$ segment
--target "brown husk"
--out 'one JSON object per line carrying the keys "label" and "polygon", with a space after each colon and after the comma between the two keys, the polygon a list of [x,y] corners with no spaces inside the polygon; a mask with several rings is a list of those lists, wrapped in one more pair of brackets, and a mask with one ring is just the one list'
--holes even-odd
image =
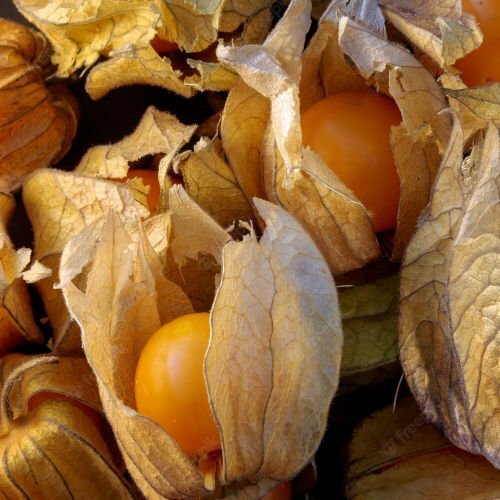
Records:
{"label": "brown husk", "polygon": [[5,192],[17,191],[25,177],[36,169],[50,166],[62,158],[69,148],[76,132],[78,109],[76,101],[63,84],[46,86],[44,80],[47,55],[49,50],[47,41],[41,34],[14,22],[0,19],[0,191]]}

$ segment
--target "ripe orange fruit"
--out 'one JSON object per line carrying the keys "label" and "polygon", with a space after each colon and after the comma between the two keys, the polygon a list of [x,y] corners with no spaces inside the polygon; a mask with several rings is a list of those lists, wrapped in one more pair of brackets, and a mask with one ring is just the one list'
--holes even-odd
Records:
{"label": "ripe orange fruit", "polygon": [[220,449],[220,436],[210,408],[203,372],[203,364],[210,337],[209,313],[196,313],[183,316],[161,327],[147,342],[140,356],[136,370],[135,381],[135,393],[137,410],[163,427],[189,456],[202,456]]}
{"label": "ripe orange fruit", "polygon": [[303,143],[317,153],[330,168],[361,201],[368,211],[377,232],[392,228],[396,225],[400,191],[400,183],[390,145],[390,129],[401,122],[400,111],[392,99],[370,90],[335,93],[322,99],[306,110],[302,117]]}
{"label": "ripe orange fruit", "polygon": [[461,71],[461,77],[465,84],[469,86],[478,86],[500,81],[500,0],[463,0],[463,8],[464,12],[474,15],[478,21],[480,28],[484,36],[483,44],[475,50],[456,62],[455,67]]}

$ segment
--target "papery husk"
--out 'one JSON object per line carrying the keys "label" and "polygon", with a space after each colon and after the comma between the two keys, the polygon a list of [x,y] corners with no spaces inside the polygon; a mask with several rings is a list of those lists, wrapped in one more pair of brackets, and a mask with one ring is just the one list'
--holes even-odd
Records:
{"label": "papery husk", "polygon": [[23,178],[38,168],[48,167],[58,161],[67,152],[75,135],[77,126],[77,105],[75,100],[63,85],[45,86],[44,73],[48,49],[46,39],[40,34],[14,22],[0,19],[0,192],[13,192],[20,188]]}
{"label": "papery husk", "polygon": [[[62,289],[69,308],[82,329],[85,352],[97,378],[104,409],[113,429],[129,471],[144,495],[150,498],[184,498],[210,495],[215,490],[218,496],[230,498],[260,498],[278,482],[291,478],[307,464],[318,445],[325,428],[329,404],[338,383],[342,337],[335,287],[327,266],[318,250],[299,224],[281,208],[262,201],[256,202],[268,227],[259,245],[253,234],[240,243],[229,241],[229,236],[195,206],[179,185],[170,192],[173,226],[178,215],[185,230],[174,249],[177,255],[195,256],[200,250],[210,251],[215,260],[222,263],[222,274],[211,316],[212,337],[205,368],[210,399],[223,439],[224,467],[220,474],[204,476],[162,428],[134,410],[134,372],[141,349],[152,333],[168,319],[159,311],[184,296],[180,290],[159,301],[158,280],[165,282],[140,229],[130,232],[112,211],[100,228],[82,233],[65,248],[62,260]],[[239,387],[233,394],[220,388],[232,386],[238,379],[251,387],[251,399]],[[243,343],[257,347],[262,355],[252,357]],[[185,308],[172,308],[170,319],[186,313]],[[253,418],[258,407],[262,420]],[[237,450],[243,440],[249,444]],[[83,281],[78,276],[81,272],[87,277]],[[78,241],[88,242],[85,249]],[[291,408],[283,415],[283,406]],[[288,314],[294,301],[293,315]],[[254,301],[257,294],[263,301]],[[238,365],[242,355],[245,363]],[[246,324],[245,315],[253,326]]]}
{"label": "papery husk", "polygon": [[[378,246],[369,217],[364,207],[314,153],[308,150],[303,151],[300,124],[299,84],[301,69],[300,59],[310,20],[310,3],[306,1],[293,1],[285,14],[262,46],[224,47],[218,50],[219,58],[239,73],[244,83],[232,89],[222,119],[222,142],[230,164],[246,196],[264,191],[267,197],[293,213],[308,229],[325,256],[333,272],[339,274],[362,266],[379,255]],[[240,142],[240,138],[245,134],[249,137]]]}
{"label": "papery husk", "polygon": [[77,174],[54,170],[43,169],[32,175],[25,183],[23,191],[24,204],[33,228],[34,236],[34,257],[53,271],[52,276],[37,282],[36,285],[40,292],[49,318],[52,324],[54,340],[52,346],[53,351],[72,353],[79,352],[81,343],[78,329],[71,319],[67,311],[60,291],[53,289],[58,280],[60,255],[67,242],[86,227],[93,224],[104,216],[109,208],[113,208],[126,220],[132,220],[139,216],[145,217],[149,214],[148,210],[135,200],[131,192],[125,185]]}
{"label": "papery husk", "polygon": [[193,151],[188,153],[180,158],[174,168],[182,174],[183,182],[187,192],[197,204],[223,227],[227,228],[239,221],[245,221],[249,222],[253,220],[253,212],[250,204],[239,185],[233,172],[226,162],[220,139],[215,139],[211,141],[203,137],[195,146]]}
{"label": "papery husk", "polygon": [[457,101],[477,116],[477,118],[484,120],[485,122],[490,121],[494,122],[497,127],[500,127],[500,83],[491,83],[491,84],[479,87],[456,89],[445,89],[444,92],[453,99]]}
{"label": "papery husk", "polygon": [[306,110],[317,101],[333,93],[345,91],[367,90],[367,83],[350,61],[347,60],[339,44],[339,15],[348,9],[345,1],[331,2],[319,22],[317,30],[311,40],[302,57],[302,72],[300,86],[300,99],[301,113]]}
{"label": "papery husk", "polygon": [[426,422],[411,397],[398,402],[395,409],[388,407],[375,413],[362,422],[355,432],[349,447],[349,465],[346,490],[347,498],[382,499],[406,498],[409,500],[431,498],[447,498],[455,500],[497,498],[500,493],[500,472],[484,459],[461,450],[452,445],[431,426]]}
{"label": "papery husk", "polygon": [[410,0],[382,0],[380,3],[383,9],[386,19],[397,29],[407,37],[413,45],[428,55],[443,68],[453,64],[458,60],[478,47],[482,42],[483,36],[473,15],[463,13],[461,0],[427,0],[423,2],[414,2]]}
{"label": "papery husk", "polygon": [[182,145],[189,141],[196,127],[182,124],[176,117],[169,113],[160,111],[151,105],[145,112],[133,133],[114,144],[95,146],[89,149],[75,169],[76,173],[104,178],[117,179],[125,178],[129,170],[129,164],[149,155],[162,154],[172,157]]}
{"label": "papery husk", "polygon": [[220,33],[232,33],[241,28],[242,33],[234,36],[248,42],[262,38],[269,29],[271,21],[270,8],[272,0],[260,0],[250,3],[243,0],[220,0],[203,4],[194,1],[170,0],[127,1],[98,0],[81,8],[77,5],[69,7],[59,0],[44,1],[36,0],[17,0],[16,5],[23,15],[40,29],[51,42],[54,48],[53,60],[59,76],[68,76],[82,68],[92,67],[103,54],[108,60],[96,65],[90,72],[86,88],[91,97],[98,99],[117,87],[135,84],[151,84],[170,90],[188,98],[198,90],[228,90],[236,82],[236,76],[218,63],[192,62],[187,58],[187,64],[192,70],[178,70],[171,60],[156,53],[150,43],[155,36],[176,43],[183,52],[198,53],[217,41]]}
{"label": "papery husk", "polygon": [[18,343],[15,339],[16,335],[30,342],[42,343],[44,339],[40,329],[34,320],[29,293],[23,275],[31,259],[31,251],[25,248],[15,251],[7,231],[7,224],[15,209],[15,200],[10,194],[0,193],[0,290],[2,323],[7,322],[9,325],[3,324],[1,334],[2,338],[0,344],[7,347]]}
{"label": "papery husk", "polygon": [[[96,375],[104,411],[112,427],[129,472],[143,493],[150,498],[174,498],[206,495],[203,480],[195,465],[182,452],[175,442],[158,425],[134,411],[134,374],[139,355],[148,338],[164,323],[192,311],[188,298],[176,287],[164,279],[146,240],[129,233],[116,213],[110,212],[100,227],[89,228],[76,239],[69,243],[63,254],[61,272],[64,276],[61,285],[70,311],[82,329],[82,340],[87,358]],[[78,276],[83,269],[86,276],[84,286],[80,289]],[[169,288],[170,294],[160,293],[162,288]],[[161,313],[160,309],[168,309],[168,314]],[[78,241],[87,241],[84,248]],[[140,228],[140,220],[135,223]]]}
{"label": "papery husk", "polygon": [[[168,55],[162,56],[155,51],[149,42],[140,42],[135,44],[127,45],[117,50],[110,52],[110,59],[97,65],[89,73],[86,84],[86,90],[92,98],[98,99],[107,94],[110,90],[127,85],[140,84],[155,85],[175,92],[185,97],[191,97],[199,91],[227,91],[237,84],[238,76],[233,72],[216,61],[210,62],[195,58],[201,53],[186,54],[185,69],[177,69],[175,58],[170,59]],[[255,11],[245,22],[242,33],[231,41],[237,45],[256,43],[260,43],[269,30],[271,23],[270,11],[267,7]],[[163,33],[163,29],[160,25],[159,30],[163,36],[177,36]],[[217,43],[215,38],[211,44]],[[260,4],[270,3],[265,1]]]}
{"label": "papery husk", "polygon": [[500,241],[498,236],[499,180],[499,142],[497,129],[491,123],[485,133],[476,138],[471,156],[463,160],[464,137],[460,122],[456,120],[448,148],[437,177],[430,203],[419,222],[419,228],[407,249],[401,272],[400,341],[401,359],[409,385],[426,418],[439,427],[454,444],[471,452],[481,454],[498,467],[500,463],[498,384],[500,377],[498,366],[499,349],[498,292],[500,285],[497,272]]}
{"label": "papery husk", "polygon": [[[16,354],[4,357],[0,362],[1,396],[1,426],[0,449],[2,456],[2,466],[0,470],[0,488],[4,496],[14,499],[31,498],[78,498],[133,499],[131,491],[115,465],[110,451],[89,413],[83,409],[82,404],[99,411],[100,403],[94,377],[85,360],[80,358],[58,358],[50,356],[25,356]],[[49,399],[40,403],[38,407],[31,409],[28,405],[30,398],[41,393],[51,393],[64,399]]]}
{"label": "papery husk", "polygon": [[342,326],[344,333],[344,343],[342,356],[341,379],[341,389],[344,393],[357,388],[389,379],[401,371],[398,361],[398,295],[399,281],[397,276],[390,276],[361,285],[348,286],[339,288],[339,302],[342,318]]}
{"label": "papery husk", "polygon": [[339,38],[341,47],[355,64],[362,75],[390,94],[396,102],[401,112],[403,120],[400,126],[392,128],[391,145],[401,184],[400,201],[392,258],[399,261],[416,227],[417,219],[429,200],[430,191],[451,131],[451,122],[449,113],[443,113],[449,107],[446,99],[435,79],[423,65],[405,49],[395,43],[390,42],[383,36],[375,34],[362,23],[343,17],[339,20]]}
{"label": "papery husk", "polygon": [[466,147],[470,147],[473,139],[477,132],[486,128],[489,121],[493,121],[498,127],[500,124],[500,97],[499,86],[495,83],[479,87],[469,88],[465,85],[458,75],[450,73],[444,73],[439,77],[439,81],[443,87],[444,94],[448,97],[449,105],[455,112],[459,118],[463,128],[464,140]]}
{"label": "papery husk", "polygon": [[165,275],[172,281],[180,286],[191,300],[194,310],[198,312],[207,311],[211,309],[220,276],[222,260],[222,247],[231,240],[230,234],[209,215],[179,186],[175,186],[170,189],[169,196],[172,224],[171,228],[169,253],[165,268]]}
{"label": "papery husk", "polygon": [[253,200],[266,223],[266,228],[259,244],[253,235],[241,242],[230,242],[223,249],[222,277],[211,314],[212,335],[205,361],[205,372],[212,409],[221,434],[224,465],[222,476],[225,483],[252,477],[283,481],[297,474],[312,457],[324,433],[329,406],[338,384],[342,339],[342,332],[335,287],[326,263],[311,239],[297,220],[283,209],[262,200]]}
{"label": "papery husk", "polygon": [[[148,155],[163,154],[167,160],[172,158],[181,146],[190,139],[195,127],[181,124],[174,116],[151,107],[146,111],[134,132],[115,144],[96,146],[88,150],[73,173],[51,170],[41,170],[26,181],[23,192],[24,203],[34,231],[34,256],[52,271],[52,276],[36,283],[53,327],[54,337],[52,349],[58,352],[73,353],[82,351],[78,326],[70,318],[60,291],[53,288],[58,280],[60,255],[67,242],[81,231],[104,217],[108,209],[113,209],[120,214],[125,223],[138,217],[147,218],[150,214],[147,204],[147,189],[140,182],[133,180],[125,184],[102,179],[123,179],[127,174],[130,163]],[[160,214],[154,221],[149,221],[145,226],[152,244],[159,254],[166,253],[168,217]]]}

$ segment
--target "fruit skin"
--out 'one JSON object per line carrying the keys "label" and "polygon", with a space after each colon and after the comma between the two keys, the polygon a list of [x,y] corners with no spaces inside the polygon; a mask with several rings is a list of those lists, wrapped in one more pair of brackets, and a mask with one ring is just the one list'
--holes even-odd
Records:
{"label": "fruit skin", "polygon": [[153,214],[156,212],[160,195],[160,187],[158,179],[158,171],[154,170],[140,169],[132,169],[128,171],[127,178],[130,180],[134,178],[138,178],[142,179],[143,183],[150,188],[147,198],[148,207],[149,211]]}
{"label": "fruit skin", "polygon": [[396,224],[400,192],[400,183],[390,145],[390,128],[401,123],[401,115],[395,103],[390,98],[367,89],[367,91],[340,92],[329,96],[317,102],[302,114],[302,123],[303,143],[317,153],[330,168],[364,204],[372,220],[376,232],[393,228]]}
{"label": "fruit skin", "polygon": [[136,368],[135,385],[136,410],[161,425],[177,442],[187,455],[195,457],[219,450],[221,446],[219,433],[210,408],[204,377],[203,364],[210,337],[209,313],[195,313],[183,316],[161,327],[149,340],[142,351]]}
{"label": "fruit skin", "polygon": [[461,71],[461,77],[465,84],[469,86],[478,86],[500,81],[500,0],[463,0],[463,11],[475,16],[483,33],[484,37],[483,43],[476,49],[455,63],[455,67]]}
{"label": "fruit skin", "polygon": [[291,500],[292,496],[292,488],[290,482],[286,482],[279,485],[266,495],[262,500]]}

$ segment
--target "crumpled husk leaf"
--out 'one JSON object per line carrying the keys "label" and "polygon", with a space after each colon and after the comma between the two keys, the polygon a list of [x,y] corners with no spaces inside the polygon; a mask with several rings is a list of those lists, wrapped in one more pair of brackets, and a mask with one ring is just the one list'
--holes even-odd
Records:
{"label": "crumpled husk leaf", "polygon": [[227,228],[239,221],[253,221],[253,212],[251,206],[241,189],[233,172],[226,162],[220,139],[215,139],[211,141],[203,137],[195,146],[194,150],[180,157],[174,168],[182,174],[183,182],[187,192],[194,201],[223,227]]}
{"label": "crumpled husk leaf", "polygon": [[[89,73],[86,84],[86,90],[92,98],[98,99],[107,94],[110,90],[127,85],[140,84],[146,84],[158,86],[175,92],[185,97],[190,97],[200,90],[211,91],[228,91],[237,83],[238,77],[235,73],[217,62],[211,62],[196,58],[198,51],[186,58],[184,70],[176,69],[176,63],[167,56],[158,55],[149,42],[140,42],[135,44],[130,44],[109,53],[110,59],[94,67]],[[270,9],[262,7],[261,11],[257,10],[246,19],[242,34],[232,41],[237,45],[255,43],[260,43],[269,30],[271,23]],[[164,33],[164,29],[161,25],[159,29],[163,36],[169,37],[182,35],[183,31],[176,31],[174,35]],[[246,1],[243,5],[248,9],[249,5]],[[187,31],[190,36],[197,32]],[[262,5],[271,3],[265,0]],[[171,17],[169,12],[165,17]],[[212,43],[216,43],[216,37]],[[183,8],[187,7],[184,2]]]}
{"label": "crumpled husk leaf", "polygon": [[498,170],[499,166],[499,142],[497,129],[491,124],[483,136],[477,139],[471,155],[463,161],[463,130],[457,120],[433,190],[431,201],[420,221],[418,230],[407,249],[401,272],[400,355],[408,383],[426,418],[438,426],[454,444],[475,453],[482,454],[496,466],[500,465],[497,396],[499,374],[498,369],[499,335],[498,310],[498,292],[500,285],[497,272],[500,243],[498,236],[499,204]]}
{"label": "crumpled husk leaf", "polygon": [[491,83],[491,84],[479,87],[459,89],[444,89],[445,93],[452,98],[460,103],[475,114],[478,118],[489,121],[493,121],[497,127],[500,127],[500,83]]}
{"label": "crumpled husk leaf", "polygon": [[478,131],[485,129],[488,125],[488,121],[493,121],[498,127],[500,124],[500,94],[498,84],[492,84],[480,87],[472,88],[468,88],[462,81],[459,76],[445,73],[440,76],[439,80],[443,88],[443,92],[447,95],[450,106],[458,115],[463,129],[464,137],[464,141],[468,147],[472,139]]}
{"label": "crumpled husk leaf", "polygon": [[[145,218],[150,215],[146,200],[147,190],[139,181],[133,180],[125,184],[103,180],[98,178],[123,179],[127,174],[130,163],[148,155],[165,154],[164,160],[172,159],[182,145],[190,139],[196,127],[183,125],[172,115],[151,107],[146,110],[134,133],[114,144],[96,146],[88,150],[73,173],[45,170],[33,175],[25,184],[23,194],[25,206],[33,227],[34,237],[35,258],[52,271],[52,277],[38,281],[36,285],[40,292],[54,331],[54,343],[52,348],[60,352],[74,353],[80,350],[80,337],[77,325],[71,321],[60,291],[53,288],[58,279],[60,254],[68,241],[86,227],[91,225],[104,216],[109,208],[120,213],[124,221],[135,220],[136,216]],[[148,222],[146,228],[151,243],[159,254],[165,254],[168,241],[165,215],[161,215]],[[159,177],[167,173],[158,172]]]}
{"label": "crumpled husk leaf", "polygon": [[[218,50],[218,57],[239,73],[244,83],[231,91],[222,121],[222,141],[231,166],[245,194],[265,190],[268,198],[282,205],[299,218],[309,231],[327,259],[333,273],[339,274],[362,266],[379,255],[378,246],[369,217],[364,207],[314,153],[308,150],[303,151],[300,124],[299,82],[301,70],[300,61],[306,33],[309,27],[310,2],[296,0],[291,2],[287,11],[262,46],[224,47]],[[248,132],[250,139],[239,143],[237,139]],[[246,172],[248,156],[252,158],[250,173]],[[270,100],[270,111],[263,98]],[[249,102],[256,103],[259,107],[249,106]]]}
{"label": "crumpled husk leaf", "polygon": [[15,5],[26,18],[44,33],[53,46],[54,52],[52,60],[57,67],[57,75],[64,77],[69,76],[82,67],[89,67],[95,63],[101,55],[133,43],[150,41],[155,35],[154,27],[159,19],[159,13],[152,8],[152,2],[139,0],[97,0],[84,5],[72,4],[59,0],[16,0]]}
{"label": "crumpled husk leaf", "polygon": [[422,2],[416,2],[409,0],[382,0],[381,2],[386,19],[403,34],[414,45],[427,54],[442,67],[447,67],[476,48],[482,43],[483,37],[475,18],[471,15],[463,13],[461,0],[448,0],[444,2],[437,0],[429,0]]}
{"label": "crumpled husk leaf", "polygon": [[[2,466],[0,470],[0,488],[5,497],[16,499],[28,498],[72,498],[87,497],[112,499],[119,498],[133,498],[131,491],[113,463],[113,458],[108,447],[89,414],[83,410],[82,404],[99,411],[100,404],[94,377],[85,360],[80,358],[58,358],[50,356],[37,356],[9,355],[0,360],[1,396],[1,426],[0,449],[2,456]],[[32,410],[28,405],[30,398],[38,394],[47,392],[59,395],[65,399],[48,399]]]}
{"label": "crumpled husk leaf", "polygon": [[[208,235],[209,222],[181,219],[194,236],[198,230],[211,242],[208,247],[222,263],[222,279],[212,311],[212,338],[206,360],[206,375],[211,401],[223,436],[225,464],[219,479],[222,496],[241,498],[261,498],[275,483],[293,477],[307,464],[318,445],[325,428],[329,405],[338,383],[342,337],[335,287],[326,263],[300,224],[281,208],[262,201],[256,203],[268,227],[259,245],[253,234],[240,243],[228,241],[227,233],[212,226],[213,236]],[[145,250],[148,244],[139,230],[130,232],[112,211],[100,228],[87,229],[67,245],[62,258],[61,284],[67,304],[81,327],[85,353],[96,375],[105,413],[112,426],[129,471],[144,495],[150,498],[183,498],[209,495],[215,485],[202,476],[196,467],[164,430],[134,410],[133,386],[136,363],[144,344],[161,323],[159,309],[172,302],[182,291],[160,301],[156,284],[162,270],[151,265],[154,260]],[[171,192],[173,221],[179,208],[189,214],[189,199],[177,185]],[[225,402],[228,393],[219,389],[234,385],[238,379],[251,386],[252,397],[248,399],[240,388]],[[259,355],[251,358],[241,342],[258,347]],[[191,238],[184,235],[183,247],[187,256],[200,245],[187,246]],[[242,447],[241,456],[233,450],[239,440],[248,440],[251,445]],[[187,313],[185,308],[173,308],[171,318]],[[252,418],[259,407],[263,420]],[[255,446],[260,446],[260,458],[256,463]],[[230,408],[239,409],[231,420]],[[245,364],[237,364],[244,352]],[[291,409],[283,415],[283,404]],[[290,302],[295,304],[290,317]],[[260,432],[257,443],[253,437]]]}
{"label": "crumpled husk leaf", "polygon": [[[303,67],[300,85],[300,103],[302,113],[319,100],[333,93],[344,91],[367,90],[367,83],[350,61],[347,60],[339,44],[339,13],[349,11],[345,1],[332,2],[321,18],[316,32],[312,38],[302,57],[302,63]],[[363,2],[372,8],[376,8],[376,2]],[[363,16],[363,20],[367,19]]]}
{"label": "crumpled husk leaf", "polygon": [[262,144],[269,118],[270,108],[269,100],[241,80],[229,93],[224,108],[221,121],[221,136],[223,148],[234,175],[247,199],[251,201],[254,197],[265,198],[265,193],[261,171],[261,164]]}
{"label": "crumpled husk leaf", "polygon": [[202,3],[192,0],[150,0],[144,1],[98,0],[83,8],[77,5],[69,7],[60,0],[43,1],[35,0],[17,0],[16,4],[21,13],[41,30],[54,45],[53,63],[58,67],[58,75],[66,77],[80,69],[92,67],[102,55],[108,59],[95,66],[90,72],[86,87],[91,97],[98,99],[114,88],[135,84],[150,84],[171,90],[185,97],[190,97],[198,90],[228,90],[236,81],[236,75],[219,64],[187,60],[185,70],[176,69],[171,60],[158,54],[149,43],[155,36],[176,43],[183,52],[198,53],[217,42],[220,33],[235,33],[235,40],[241,39],[244,44],[260,40],[268,31],[271,21],[270,7],[272,0],[260,0],[253,2],[242,0],[220,0]]}
{"label": "crumpled husk leaf", "polygon": [[391,377],[400,371],[398,361],[398,329],[397,325],[399,309],[398,304],[398,295],[399,281],[397,276],[390,276],[367,284],[343,287],[339,287],[339,302],[342,318],[342,325],[344,333],[344,341],[341,372],[341,386],[344,392],[360,386],[376,383]]}
{"label": "crumpled husk leaf", "polygon": [[228,232],[211,217],[179,186],[173,186],[169,192],[171,227],[169,238],[171,242],[165,268],[166,277],[181,287],[190,299],[195,311],[207,311],[211,309],[220,275],[222,260],[222,247],[231,240]]}
{"label": "crumpled husk leaf", "polygon": [[60,291],[53,288],[58,279],[60,255],[67,242],[86,227],[101,219],[110,208],[120,213],[124,220],[135,220],[135,216],[144,217],[149,216],[149,211],[134,199],[133,195],[125,185],[77,174],[54,170],[43,169],[32,175],[26,182],[23,189],[23,198],[25,207],[33,228],[34,236],[34,257],[52,271],[52,276],[35,283],[40,293],[53,328],[54,342],[52,347],[55,351],[76,352],[80,351],[80,341],[78,328],[72,321],[67,311]]}
{"label": "crumpled husk leaf", "polygon": [[14,22],[0,19],[0,191],[11,192],[18,190],[24,177],[38,168],[47,167],[57,162],[67,152],[75,135],[77,126],[77,103],[66,88],[61,85],[45,86],[43,71],[48,50],[45,38],[40,34]]}
{"label": "crumpled husk leaf", "polygon": [[97,65],[90,71],[86,81],[86,91],[94,99],[100,99],[114,89],[132,85],[152,85],[170,90],[184,97],[192,97],[196,92],[194,86],[184,85],[182,71],[175,69],[169,59],[160,55],[154,50],[149,41],[145,42],[125,45],[119,49],[110,52],[110,59]]}
{"label": "crumpled husk leaf", "polygon": [[40,343],[44,341],[43,335],[34,320],[29,293],[23,278],[23,273],[30,262],[31,256],[31,250],[24,248],[17,251],[14,248],[7,232],[7,224],[15,209],[15,199],[10,195],[0,192],[0,289],[2,322],[9,322],[8,326],[2,325],[0,346],[8,347],[11,343],[8,338],[12,339],[19,334],[28,341]]}
{"label": "crumpled husk leaf", "polygon": [[349,447],[349,465],[346,490],[347,498],[380,499],[407,498],[432,498],[469,499],[496,498],[500,491],[500,472],[483,458],[468,453],[453,446],[430,425],[426,422],[411,397],[398,402],[394,412],[391,406],[375,413],[361,423],[355,432]]}
{"label": "crumpled husk leaf", "polygon": [[393,128],[391,139],[393,153],[401,183],[400,200],[397,225],[393,249],[393,260],[399,260],[416,228],[417,219],[429,200],[430,191],[451,131],[451,122],[450,115],[442,112],[449,107],[440,87],[426,68],[404,48],[372,32],[366,26],[344,17],[339,22],[340,44],[342,48],[355,64],[365,78],[374,80],[379,87],[385,88],[394,99],[400,109],[403,119],[401,125]]}
{"label": "crumpled husk leaf", "polygon": [[270,7],[273,2],[269,0],[258,0],[250,2],[246,0],[215,0],[208,2],[200,2],[196,0],[169,0],[159,2],[163,24],[159,31],[167,40],[174,40],[185,52],[199,52],[206,48],[218,39],[220,32],[231,33],[238,29],[242,24],[251,22],[251,19]]}
{"label": "crumpled husk leaf", "polygon": [[143,157],[160,153],[172,157],[182,145],[189,141],[196,127],[184,125],[174,116],[167,112],[160,111],[151,105],[145,112],[133,133],[114,144],[108,145],[101,145],[90,148],[84,156],[74,171],[79,174],[113,179],[123,179],[127,175],[130,163],[138,160]]}
{"label": "crumpled husk leaf", "polygon": [[[134,374],[139,355],[148,338],[164,323],[191,311],[189,300],[178,302],[183,292],[164,279],[158,269],[153,267],[154,261],[147,249],[147,240],[133,237],[127,230],[116,213],[110,212],[100,227],[90,228],[67,245],[62,257],[61,274],[65,276],[61,284],[68,307],[82,329],[82,340],[87,358],[96,375],[104,410],[114,432],[128,469],[137,484],[145,495],[151,498],[175,498],[187,496],[201,496],[207,493],[202,478],[195,465],[182,452],[173,440],[158,425],[134,411]],[[162,293],[162,302],[157,285],[159,279],[174,292],[167,297]],[[78,286],[82,279],[73,280],[86,268],[83,290]],[[160,308],[168,307],[170,314],[160,322]],[[77,240],[88,242],[82,249]],[[73,248],[81,248],[81,252],[74,252]]]}

